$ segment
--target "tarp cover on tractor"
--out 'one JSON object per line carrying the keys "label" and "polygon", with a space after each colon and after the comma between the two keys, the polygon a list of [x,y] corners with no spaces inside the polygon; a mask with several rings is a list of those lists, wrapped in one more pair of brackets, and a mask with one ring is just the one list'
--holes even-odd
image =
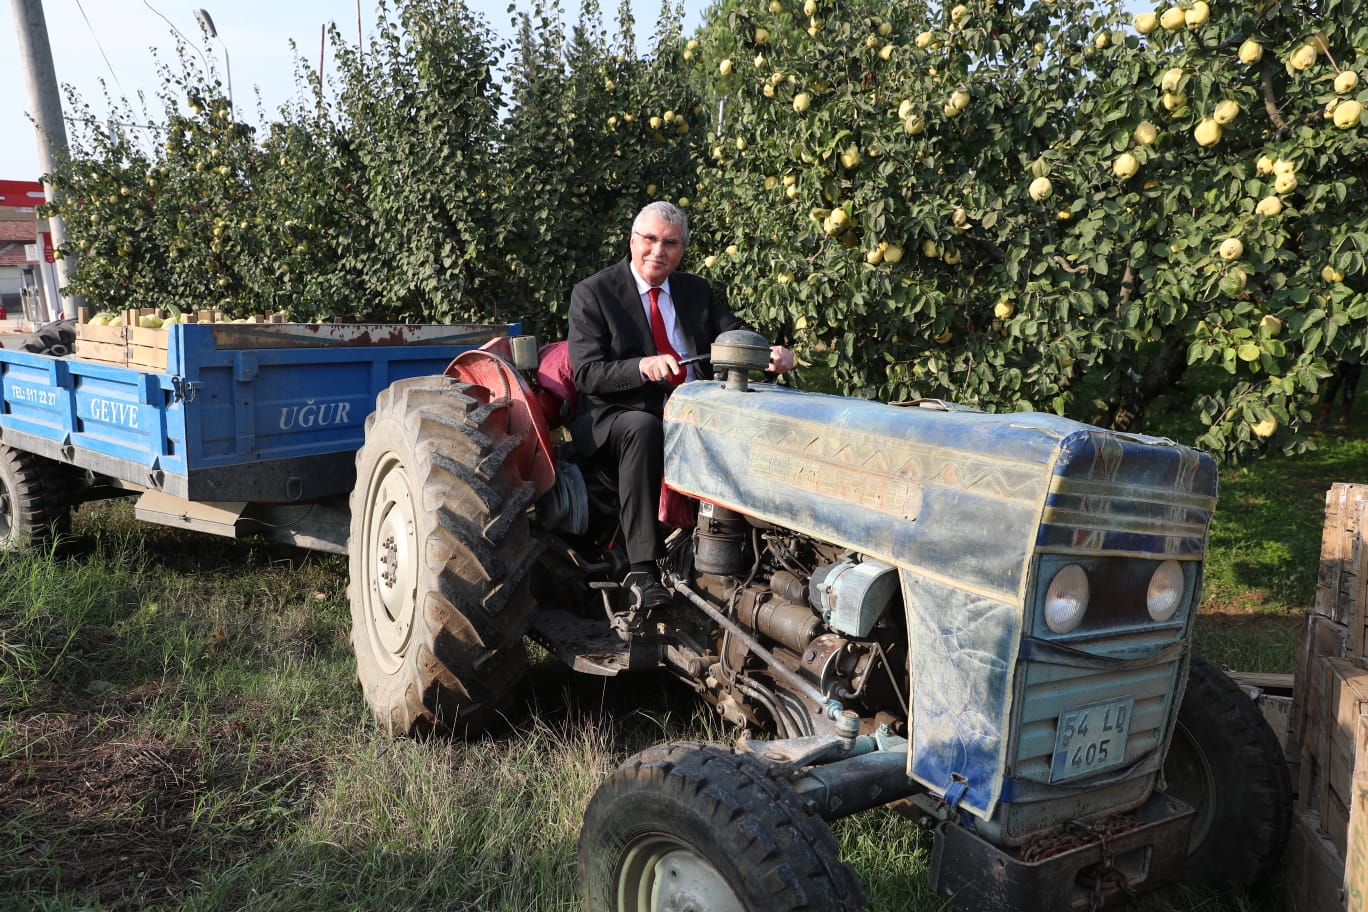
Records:
{"label": "tarp cover on tractor", "polygon": [[666,408],[666,482],[677,490],[899,566],[906,607],[914,685],[909,775],[940,794],[963,791],[959,805],[987,819],[1000,798],[1005,769],[1015,663],[1023,631],[1022,603],[1034,551],[1152,554],[1200,560],[1215,494],[1216,472],[1210,457],[1161,439],[1117,434],[1042,413],[988,414],[970,410],[905,407],[758,385],[743,393],[714,382],[694,382],[675,390]]}

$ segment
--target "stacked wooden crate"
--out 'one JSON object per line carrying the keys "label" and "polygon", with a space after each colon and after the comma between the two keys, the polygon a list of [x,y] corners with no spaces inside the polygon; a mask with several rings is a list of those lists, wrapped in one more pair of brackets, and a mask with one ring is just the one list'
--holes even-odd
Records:
{"label": "stacked wooden crate", "polygon": [[1360,715],[1357,724],[1355,743],[1358,760],[1351,781],[1352,796],[1349,811],[1349,830],[1347,839],[1345,885],[1346,908],[1356,911],[1368,909],[1368,716]]}
{"label": "stacked wooden crate", "polygon": [[[122,310],[118,322],[101,325],[93,324],[83,319],[77,323],[75,355],[81,359],[146,370],[163,371],[167,370],[169,333],[166,327],[140,325],[140,318],[154,316],[159,321],[167,317],[166,312],[149,308]],[[202,310],[194,312],[186,312],[179,320],[184,323],[213,323],[226,322],[221,312],[216,310]],[[255,317],[254,323],[284,323],[284,313]]]}
{"label": "stacked wooden crate", "polygon": [[75,354],[82,359],[163,372],[167,365],[167,333],[165,329],[138,326],[139,317],[147,315],[166,317],[149,308],[144,311],[133,309],[124,311],[120,322],[101,325],[81,321],[77,323]]}
{"label": "stacked wooden crate", "polygon": [[1368,644],[1365,640],[1368,605],[1368,485],[1335,484],[1327,495],[1324,531],[1315,602],[1307,617],[1298,657],[1288,744],[1297,797],[1293,829],[1287,853],[1288,908],[1299,912],[1368,911],[1368,876],[1363,869],[1368,850],[1368,695]]}

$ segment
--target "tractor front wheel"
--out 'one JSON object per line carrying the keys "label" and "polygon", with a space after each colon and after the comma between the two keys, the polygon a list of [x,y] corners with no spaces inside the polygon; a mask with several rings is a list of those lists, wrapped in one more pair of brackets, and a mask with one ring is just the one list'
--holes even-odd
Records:
{"label": "tractor front wheel", "polygon": [[659,745],[631,757],[598,788],[586,809],[579,845],[585,907],[606,912],[655,912],[667,909],[706,909],[715,912],[768,912],[772,910],[856,910],[866,901],[856,873],[839,859],[835,842],[824,821],[806,810],[787,783],[771,778],[761,761],[714,744],[683,742]]}

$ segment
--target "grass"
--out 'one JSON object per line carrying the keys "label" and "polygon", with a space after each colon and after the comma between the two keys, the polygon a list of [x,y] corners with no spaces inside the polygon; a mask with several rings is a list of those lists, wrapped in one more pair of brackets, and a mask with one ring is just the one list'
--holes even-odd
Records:
{"label": "grass", "polygon": [[[574,850],[582,810],[595,785],[628,753],[669,737],[723,736],[672,683],[652,678],[602,679],[574,675],[544,657],[534,665],[509,734],[471,743],[391,741],[374,730],[356,686],[349,642],[345,560],[283,547],[228,541],[135,522],[126,504],[83,507],[70,546],[59,553],[0,555],[0,908],[20,910],[370,910],[567,910],[577,908]],[[1359,424],[1318,438],[1319,450],[1292,460],[1274,457],[1223,473],[1196,636],[1198,649],[1220,664],[1241,670],[1291,672],[1305,608],[1313,599],[1325,492],[1332,483],[1368,477],[1368,447]],[[834,824],[844,855],[860,872],[874,910],[942,908],[926,883],[930,843],[893,812],[875,812]],[[1221,898],[1175,889],[1144,901],[1147,910],[1274,909],[1281,896]],[[1159,431],[1182,439],[1185,412],[1180,403],[1155,415]]]}

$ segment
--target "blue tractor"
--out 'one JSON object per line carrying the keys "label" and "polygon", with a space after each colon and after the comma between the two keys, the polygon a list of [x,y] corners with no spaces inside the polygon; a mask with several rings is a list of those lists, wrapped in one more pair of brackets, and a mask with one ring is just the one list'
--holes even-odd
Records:
{"label": "blue tractor", "polygon": [[734,743],[666,742],[629,758],[597,790],[587,808],[579,845],[586,907],[593,910],[846,910],[865,904],[858,874],[839,858],[828,821],[889,804],[933,834],[932,886],[957,909],[1097,909],[1183,879],[1249,885],[1267,878],[1278,861],[1290,822],[1290,787],[1277,742],[1253,703],[1228,677],[1190,652],[1210,516],[1216,504],[1217,469],[1208,455],[1167,440],[1108,431],[1045,413],[990,414],[937,401],[886,404],[749,382],[768,357],[768,343],[751,332],[722,335],[710,351],[718,380],[689,382],[672,393],[665,415],[667,487],[694,507],[669,537],[661,574],[675,594],[671,607],[647,610],[614,584],[625,572],[609,490],[594,467],[579,465],[555,430],[569,396],[562,374],[538,368],[535,342],[504,338],[458,357],[443,376],[400,381],[380,394],[358,457],[350,530],[352,633],[364,694],[378,720],[395,733],[476,733],[499,724],[528,661],[523,642],[531,637],[579,672],[608,676],[665,668],[738,731]]}

